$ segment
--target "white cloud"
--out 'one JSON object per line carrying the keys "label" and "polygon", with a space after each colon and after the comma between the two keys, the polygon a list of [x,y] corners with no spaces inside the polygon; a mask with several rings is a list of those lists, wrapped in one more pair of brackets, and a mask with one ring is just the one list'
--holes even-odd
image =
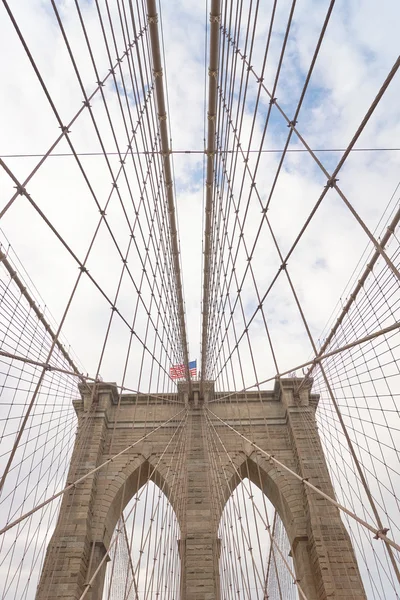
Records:
{"label": "white cloud", "polygon": [[[399,11],[396,1],[347,3],[343,0],[336,3],[299,119],[298,128],[313,149],[346,148],[397,56]],[[288,269],[315,341],[317,342],[369,240],[336,193],[330,190],[289,260]],[[208,68],[204,63],[205,26],[208,21],[203,2],[162,2],[172,149],[203,151],[205,118],[204,83]],[[112,190],[112,176],[102,156],[85,156],[81,159],[94,193],[88,188],[73,157],[50,157],[27,185],[28,192],[82,262],[100,217],[94,196],[103,208]],[[0,20],[2,94],[0,100],[1,154],[44,153],[59,135],[60,129],[24,51],[3,8]],[[178,358],[170,348],[173,327],[161,328],[174,311],[168,306],[158,322],[160,338],[171,356],[167,358],[153,329],[146,330],[147,315],[134,287],[143,281],[143,303],[149,307],[152,294],[138,254],[145,256],[151,224],[151,209],[157,190],[150,177],[144,191],[141,185],[148,159],[143,155],[134,163],[128,158],[125,166],[131,190],[122,175],[117,184],[130,222],[135,224],[136,245],[131,248],[128,264],[133,281],[126,272],[116,304],[125,318],[132,323],[136,309],[135,330],[166,367]],[[60,321],[79,272],[78,266],[25,198],[19,195],[0,224],[56,319]],[[190,358],[200,358],[203,209],[203,154],[177,154],[173,155]],[[20,2],[9,3],[64,123],[68,122],[82,106],[83,96],[50,5],[39,0]],[[224,349],[218,359],[221,368],[259,302],[247,260],[261,222],[261,207],[253,190],[249,205],[250,181],[245,173],[243,159],[239,157],[232,187],[239,210],[237,219],[232,211],[225,227],[234,253],[238,243],[239,225],[244,224],[246,250],[241,242],[229,296],[232,305],[243,277],[242,304],[237,305]],[[307,153],[288,153],[273,195],[268,216],[283,256],[289,249],[320,194],[327,180]],[[398,182],[400,153],[394,152],[352,153],[339,175],[339,186],[373,232]],[[293,115],[329,2],[298,1],[276,96],[290,119]],[[111,311],[108,303],[84,275],[62,330],[90,374],[95,375]],[[280,371],[307,360],[312,349],[283,272],[263,305]],[[246,386],[276,374],[262,319],[259,313],[248,330],[255,362],[254,370],[246,335],[223,377],[223,385]],[[398,97],[400,81],[396,76],[357,143],[358,148],[396,147],[400,126]],[[103,222],[88,261],[88,270],[113,302],[123,264]],[[87,94],[96,89],[96,78],[73,1],[57,3]],[[130,331],[115,314],[100,371],[104,379],[121,382]],[[264,222],[250,263],[262,298],[280,266],[280,259]],[[94,3],[85,1],[81,7],[101,79],[106,76],[110,67]],[[265,77],[267,88],[272,88],[291,2],[279,2]],[[141,376],[142,345],[135,341],[124,385],[145,390],[155,385],[156,374],[150,383],[151,357],[146,353]],[[111,77],[103,88],[122,154],[126,151],[131,125],[125,105],[122,116]],[[71,128],[71,139],[78,152],[102,151],[86,108]],[[123,254],[128,248],[130,231],[115,190],[106,211],[107,219]],[[263,204],[268,198],[280,154],[262,153],[255,182]],[[259,75],[261,71],[271,6],[261,3],[251,64]],[[106,150],[115,153],[115,144],[100,93],[90,101]],[[286,124],[274,106],[263,149],[282,148],[288,132]],[[254,76],[250,74],[241,135],[244,151],[250,137],[257,88]],[[104,5],[100,9],[110,43],[111,63],[123,49],[117,4],[111,2],[118,49],[113,48]],[[22,182],[39,160],[31,158],[4,158],[6,164]],[[259,149],[269,100],[262,90],[259,112],[255,120],[252,149]],[[2,169],[0,173],[0,210],[14,193],[14,184]],[[156,302],[168,302],[172,297],[170,279],[152,302],[152,316],[157,316]],[[340,159],[341,151],[317,154],[330,173]],[[223,333],[231,312],[228,301],[224,314],[217,312],[215,324]],[[127,60],[121,64],[129,92],[134,122],[136,118]],[[160,237],[157,228],[149,252],[153,265]],[[110,156],[110,166],[115,175],[120,167],[118,157]],[[166,268],[163,263],[156,278],[160,290]],[[62,139],[55,151],[69,153],[69,145]],[[242,62],[238,60],[235,83],[240,83]],[[247,29],[242,26],[239,44],[243,49]],[[301,149],[301,143],[293,136],[290,149]],[[257,154],[250,154],[249,167],[254,170]],[[144,196],[138,222],[134,210]],[[140,151],[146,148],[138,132],[136,139]],[[224,263],[230,277],[233,258]],[[149,283],[155,278],[147,264]],[[218,283],[226,281],[222,270]],[[229,171],[232,155],[226,159]],[[159,254],[165,256],[165,244]]]}

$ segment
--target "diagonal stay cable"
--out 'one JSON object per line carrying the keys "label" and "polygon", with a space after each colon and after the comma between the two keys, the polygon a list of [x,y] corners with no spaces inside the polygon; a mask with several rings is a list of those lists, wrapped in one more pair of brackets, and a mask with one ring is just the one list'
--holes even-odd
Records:
{"label": "diagonal stay cable", "polygon": [[[327,349],[331,343],[344,319],[349,312],[359,293],[362,289],[368,277],[372,271],[379,258],[380,254],[377,249],[366,266],[364,271],[350,295],[348,300],[326,338],[319,351],[316,359],[325,354]],[[383,249],[385,248],[393,235],[400,221],[400,208],[399,208],[387,228],[385,233],[382,238],[380,244]],[[310,367],[307,373],[307,377],[309,377],[314,369],[316,364],[313,363]]]}
{"label": "diagonal stay cable", "polygon": [[[296,120],[301,108],[308,86],[331,15],[335,0],[331,0],[318,40],[300,97],[295,113],[294,121]],[[281,68],[291,25],[295,4],[293,2],[289,16],[277,70],[274,81],[272,94],[273,98],[278,84]],[[254,182],[259,165],[263,145],[270,118],[272,103],[270,103],[268,109],[262,134],[256,162],[254,172],[251,176],[252,181]],[[249,148],[243,160],[245,164],[248,164],[250,148],[255,126],[259,100],[261,92],[261,86],[258,86],[257,100],[253,113],[252,127],[249,142]],[[237,134],[237,122],[233,125],[230,109],[224,104],[224,108],[231,124],[236,142],[236,153],[240,147],[242,156],[244,155],[240,139],[240,130]],[[264,81],[264,73],[269,46],[271,32],[274,16],[274,11],[273,9],[262,69],[259,80]],[[293,132],[291,128],[289,133],[275,177],[270,194],[271,198],[291,136]],[[252,185],[250,189],[245,212],[246,216],[255,185]],[[246,173],[246,168],[243,173],[239,196],[241,199]],[[251,255],[247,257],[251,271]],[[231,173],[228,177],[228,182],[235,177]],[[227,30],[226,26],[223,31],[226,35]],[[249,77],[250,69],[248,66],[247,71]],[[251,63],[251,53],[248,59]],[[238,222],[240,229],[244,229]],[[239,210],[236,210],[236,216]],[[228,39],[232,39],[230,35]]]}
{"label": "diagonal stay cable", "polygon": [[[125,209],[123,201],[117,185],[116,180],[110,165],[101,135],[92,110],[89,103],[89,111],[98,139],[103,151],[107,166],[113,179],[113,184],[121,204],[128,226],[131,230],[131,235],[133,235],[133,229]],[[130,151],[138,127],[141,127],[141,120],[140,116],[136,128],[132,119],[126,89],[122,72],[121,61],[118,61],[118,67],[123,84],[129,115],[133,135],[133,139],[129,137],[122,106],[120,99],[120,93],[114,71],[113,74],[114,82],[122,114],[124,119],[127,138],[129,142],[128,147]],[[65,43],[83,94],[86,101],[86,94],[82,79],[67,36],[54,0],[51,0],[54,11]],[[75,1],[82,27],[95,72],[97,78],[98,72],[89,40],[79,6]],[[115,143],[118,150],[119,148],[114,126],[108,109],[103,90],[101,90],[101,94]],[[120,156],[121,169],[126,181],[133,206],[134,202],[125,167],[126,158],[128,153]],[[144,303],[128,266],[125,267],[127,272],[135,288],[141,303]],[[123,262],[126,265],[126,259],[121,252],[108,224],[106,220],[105,221],[111,236],[117,248]],[[118,49],[116,43],[113,26],[109,12],[110,25],[115,47],[116,54],[118,55]],[[145,104],[146,105],[154,86],[150,87],[146,97]],[[136,213],[135,226],[138,222],[141,231],[140,221]],[[109,57],[110,65],[112,65],[110,52],[107,44],[107,50]],[[152,174],[152,169],[149,168],[146,177]],[[130,67],[129,55],[127,61]],[[143,89],[143,98],[145,98],[145,92]],[[101,20],[103,34],[104,28]],[[145,269],[144,271],[147,279],[147,273]]]}
{"label": "diagonal stay cable", "polygon": [[[220,106],[220,110],[224,109],[227,121],[226,126],[230,125],[236,142],[236,148],[234,160],[232,158],[229,169],[229,176],[227,173],[223,153],[218,155],[225,170],[223,181],[227,181],[227,196],[230,200],[229,207],[234,197],[231,185],[235,177],[239,150],[246,165],[248,161],[248,152],[245,158],[240,141],[240,133],[242,128],[244,109],[244,104],[242,108],[242,114],[238,132],[238,124],[240,103],[238,104],[236,117],[234,122],[232,110],[232,100],[226,101],[222,88],[219,86]],[[247,216],[251,193],[248,198],[242,226],[238,217],[239,210],[239,206],[241,199],[246,171],[245,169],[243,176],[239,194],[239,201],[235,209],[236,218],[231,237],[231,241],[228,247],[229,253],[229,257],[232,261],[232,269],[231,274],[227,288],[227,295],[230,288],[235,267],[239,252],[240,242],[245,243],[243,232],[244,224]],[[282,45],[277,70],[274,79],[274,84],[273,89],[275,90],[277,86],[291,26],[296,0],[293,0],[286,27],[285,34]],[[263,75],[269,48],[269,42],[275,15],[275,6],[273,6],[262,70]],[[233,241],[237,224],[240,230],[239,240],[234,258],[232,258],[232,253]],[[223,38],[227,39],[234,50],[233,53],[235,57],[235,69],[238,56],[237,47],[235,43],[235,36],[230,35]],[[224,312],[224,308],[217,311],[219,315],[219,327],[213,326],[214,334],[219,331],[221,323],[221,317]],[[265,122],[263,136],[265,135],[269,122],[270,106]],[[259,104],[258,102],[259,94],[258,94],[253,116],[253,124]],[[221,252],[219,261],[221,266],[224,257],[223,252]],[[252,181],[252,189],[255,188],[254,177],[251,177]],[[243,61],[242,66],[242,82],[245,64]],[[249,73],[247,69],[246,88],[247,89]],[[254,37],[256,23],[254,23],[253,37]],[[223,30],[226,35],[227,30],[226,26]],[[217,146],[217,150],[220,151],[220,146]],[[250,258],[248,258],[250,267],[251,267]],[[251,60],[251,52],[248,59]],[[248,52],[245,47],[244,53]],[[222,132],[218,135],[223,137]],[[247,268],[244,274],[247,275]],[[225,305],[227,296],[223,304]],[[237,286],[241,289],[242,285]],[[230,94],[233,95],[233,89]],[[221,299],[220,306],[222,302],[222,294]],[[234,307],[236,307],[236,301]]]}
{"label": "diagonal stay cable", "polygon": [[[86,268],[86,264],[101,223],[104,218],[104,214],[102,214],[99,221],[87,252],[84,262],[82,264],[72,250],[36,204],[26,191],[25,194],[48,225],[73,257],[78,262],[80,272],[73,289],[57,331],[56,336],[50,348],[46,363],[48,363],[54,350],[55,345],[69,310],[73,298],[83,273],[86,273],[110,305],[113,311],[116,311],[122,320],[128,327],[143,346],[145,345],[136,332],[131,329],[130,325],[101,288],[95,281]],[[31,411],[33,407],[45,374],[47,369],[43,369],[30,402],[19,432],[15,440],[14,445],[3,473],[0,485],[1,489],[4,485],[5,481],[17,449]],[[165,370],[161,364],[148,348],[147,350],[158,364],[161,368]],[[18,181],[12,173],[10,173],[17,185],[19,185]],[[105,206],[106,207],[111,198],[111,193]],[[121,167],[119,173],[121,172]]]}
{"label": "diagonal stay cable", "polygon": [[330,496],[321,491],[318,487],[314,486],[307,478],[304,478],[256,444],[251,440],[242,434],[232,426],[210,410],[209,408],[205,407],[205,410],[209,413],[221,423],[235,433],[241,438],[250,444],[256,450],[265,456],[269,460],[303,483],[304,486],[308,487],[320,496],[326,499],[332,504],[362,525],[376,536],[376,539],[381,539],[400,552],[400,545],[386,536],[382,529],[378,529],[365,521],[344,506],[339,503]]}
{"label": "diagonal stay cable", "polygon": [[[23,185],[17,180],[9,168],[5,164],[0,158],[0,163],[8,174],[13,180],[16,185],[17,190],[17,194],[23,194],[31,203],[41,216],[76,260],[77,258],[70,248],[64,242],[61,237],[52,226],[44,214],[34,202]],[[17,24],[7,4],[7,9],[14,26],[19,36],[32,65],[53,110],[59,122],[61,123],[58,113],[45,84],[29,50]],[[122,260],[124,259],[122,254],[105,217],[105,209],[101,210],[91,185],[68,136],[67,128],[61,124],[69,144],[77,161],[85,180],[89,187],[101,214],[120,255]],[[119,197],[120,196],[116,182],[116,179],[113,175],[113,187],[112,192],[115,188]],[[110,300],[106,298],[113,309],[119,311],[112,304]],[[94,281],[86,269],[86,274]],[[88,100],[82,86],[82,89],[86,97],[85,103]],[[122,169],[124,172],[124,163],[122,160]],[[95,283],[96,287],[101,291],[98,285]],[[87,105],[90,111],[90,104]],[[132,134],[135,135],[135,130]],[[130,272],[128,267],[128,274]]]}
{"label": "diagonal stay cable", "polygon": [[[99,91],[101,91],[106,82],[111,75],[118,64],[130,53],[127,47],[121,55],[117,58],[115,64],[103,78],[97,81],[97,86],[93,92],[83,101],[83,105],[66,125],[64,125],[53,102],[37,66],[23,36],[21,31],[7,2],[3,0],[4,5],[31,63],[53,110],[61,129],[61,133],[49,148],[45,154],[39,155],[41,159],[14,194],[0,213],[0,220],[20,194],[19,189],[24,188],[29,182],[49,156],[52,156],[52,151],[64,137],[68,138],[68,133],[70,128],[85,109],[90,107],[90,102]],[[144,27],[129,44],[130,50],[135,46],[145,30]],[[72,157],[80,154],[72,152]]]}
{"label": "diagonal stay cable", "polygon": [[[68,142],[80,168],[86,182],[92,194],[112,238],[123,261],[124,259],[122,253],[111,230],[105,217],[105,210],[102,211],[99,205],[95,194],[90,183],[67,134],[68,132],[67,127],[60,125],[64,131]],[[57,111],[53,103],[43,80],[16,22],[10,10],[9,12],[13,23],[22,42],[34,69],[39,79],[52,108],[55,113],[57,119],[60,121]],[[66,38],[64,30],[55,5],[53,4],[54,9],[62,32],[80,82],[82,91],[85,97],[85,102],[93,118],[90,104],[76,68],[76,65],[72,55],[70,47]],[[17,194],[24,194],[32,204],[32,200],[23,185],[17,183],[11,172],[0,158],[0,163],[17,185]],[[113,187],[117,192],[129,226],[129,220],[126,214],[118,188],[116,183],[116,179],[111,171],[111,168],[107,159],[107,161],[113,180]],[[124,159],[121,158],[122,170],[125,175],[124,163],[126,158],[126,153]],[[144,27],[141,32],[134,39],[138,39],[143,36]],[[116,63],[120,66],[122,59],[118,59]],[[131,139],[127,150],[131,149],[132,140]],[[113,73],[115,79],[114,69],[112,67],[109,74]],[[127,270],[135,286],[128,266]],[[94,122],[98,136],[100,135]],[[106,155],[104,147],[103,148],[103,154]],[[147,95],[150,96],[151,89]],[[142,297],[140,302],[144,303]],[[140,125],[140,118],[137,124]],[[134,136],[136,129],[133,129]],[[98,87],[102,88],[102,84]],[[102,96],[104,96],[101,89]],[[36,205],[33,207],[37,209]],[[101,140],[99,136],[100,144]]]}
{"label": "diagonal stay cable", "polygon": [[[399,58],[383,84],[353,137],[342,158],[339,162],[331,177],[327,171],[326,173],[328,177],[335,179],[339,171],[368,121],[400,65],[400,58]],[[326,194],[330,185],[328,180],[328,182],[314,207],[289,250],[270,285],[263,297],[260,303],[247,323],[245,329],[249,327],[281,272],[285,269],[288,260],[298,243],[316,211]],[[377,251],[384,259],[396,276],[400,278],[398,271],[383,249],[381,244],[378,243],[371,232],[369,236]],[[269,221],[265,210],[252,248],[249,255],[252,256],[256,245],[260,235],[264,221],[269,225]],[[254,189],[261,204],[261,199],[255,185],[254,177],[245,159],[245,168],[247,169],[254,184]],[[241,288],[250,265],[247,263],[240,287]],[[245,335],[244,331],[239,340]],[[285,120],[289,121],[285,114]],[[244,159],[246,158],[241,149]],[[237,301],[236,299],[234,306],[236,306]],[[297,133],[296,127],[294,130]],[[324,168],[320,165],[323,170]]]}
{"label": "diagonal stay cable", "polygon": [[[280,273],[284,270],[289,259],[298,243],[321,203],[331,186],[330,182],[336,186],[334,180],[339,172],[350,152],[374,111],[397,71],[400,66],[400,57],[399,57],[385,80],[357,130],[349,144],[346,151],[339,162],[333,173],[330,177],[327,184],[306,220],[295,240],[283,260],[275,276],[262,297],[261,304],[263,303],[273,286]],[[400,279],[400,273],[371,232],[368,229],[368,234],[378,253],[379,253],[396,276]],[[250,256],[252,256],[255,246],[259,237],[262,225],[265,221],[269,223],[266,213],[264,213]],[[255,310],[246,324],[245,330],[250,326],[260,309],[260,304]],[[243,282],[249,267],[247,265],[241,282]],[[239,341],[245,335],[245,331],[240,335]],[[249,168],[247,164],[245,168]]]}
{"label": "diagonal stay cable", "polygon": [[[104,562],[108,559],[109,555],[108,553],[111,548],[116,542],[118,538],[119,532],[117,532],[117,535],[111,543],[107,551],[101,560],[97,568],[90,579],[85,585],[85,589],[79,598],[79,600],[82,600],[86,595],[90,589],[94,580],[98,574]],[[163,457],[173,440],[178,430],[178,427],[174,433],[171,437],[163,451],[157,461],[157,465],[153,467],[151,472],[149,476],[150,481],[157,469],[158,464],[160,463]],[[186,408],[179,412],[185,412],[185,414],[180,421],[180,436],[184,431],[186,434],[186,427],[185,427],[187,416],[187,410]],[[143,486],[136,499],[136,500],[140,499],[141,495],[146,488],[146,486]],[[134,507],[132,507],[130,512],[127,516],[128,519],[130,513],[134,510]],[[162,491],[165,485],[165,481],[164,480]],[[176,415],[169,420],[174,419],[177,415]],[[159,426],[162,427],[165,423]],[[122,452],[124,452],[128,449],[126,449]]]}
{"label": "diagonal stay cable", "polygon": [[91,470],[81,477],[37,506],[0,530],[0,535],[3,535],[7,531],[54,500],[60,496],[73,489],[80,483],[90,476],[97,472],[115,460],[115,459],[124,454],[156,432],[178,417],[181,413],[187,410],[184,408],[164,422],[159,425],[143,436],[138,440],[134,442],[115,455],[105,461],[97,467]]}
{"label": "diagonal stay cable", "polygon": [[330,174],[325,168],[314,153],[298,130],[294,121],[289,119],[275,98],[255,72],[252,66],[248,62],[245,55],[235,45],[235,49],[248,67],[264,90],[270,98],[271,103],[276,106],[282,116],[304,146],[308,151],[327,178],[327,183],[311,214],[302,229],[288,254],[287,258],[289,258],[309,221],[316,211],[329,189],[334,188],[371,241],[377,250],[382,256],[391,270],[394,272],[398,279],[400,279],[400,273],[383,250],[381,246],[337,184],[337,176],[369,120],[400,67],[400,55],[396,60],[365,115],[334,171]]}
{"label": "diagonal stay cable", "polygon": [[[54,339],[55,335],[50,324],[48,322],[43,313],[37,305],[33,298],[9,261],[5,253],[0,249],[0,261],[8,272],[11,278],[15,283],[20,291],[27,301],[29,305],[52,339]],[[61,342],[57,339],[56,345],[58,349],[72,368],[75,374],[79,374],[79,370]]]}
{"label": "diagonal stay cable", "polygon": [[[106,293],[91,274],[85,266],[88,256],[82,263],[80,260],[72,249],[53,225],[27,191],[25,190],[24,194],[41,217],[56,236],[68,252],[77,263],[81,274],[85,273],[95,286],[110,306],[112,310],[116,312],[123,322],[131,329],[129,322],[125,318],[117,307],[113,303]],[[13,173],[7,169],[9,174],[18,187],[21,187],[20,183]],[[102,213],[95,232],[95,237],[102,221],[105,220],[105,215]],[[140,343],[144,344],[140,337],[136,332],[133,332]],[[57,333],[53,346],[55,346],[58,335]],[[106,206],[101,212],[105,214]],[[89,249],[89,253],[93,243],[93,239]],[[0,159],[0,165],[2,162],[1,157]],[[124,257],[122,254],[122,258],[124,261]],[[109,203],[111,195],[108,200]]]}
{"label": "diagonal stay cable", "polygon": [[[276,275],[267,291],[263,297],[261,302],[246,325],[246,329],[251,323],[281,271],[285,268],[288,258],[289,258],[328,190],[330,186],[330,181],[333,181],[344,163],[351,150],[387,88],[389,84],[392,80],[400,64],[400,58],[399,58],[386,79],[352,139],[346,151],[337,166],[332,176],[327,172],[324,171],[328,177],[328,183],[302,228],[296,239],[282,263]],[[378,253],[384,258],[386,262],[397,277],[399,277],[398,271],[384,251],[381,245],[376,240],[374,236],[369,231],[369,237],[374,244]],[[252,256],[255,246],[259,237],[264,220],[269,224],[265,210],[264,216],[259,227],[258,232],[249,256]],[[245,160],[246,168],[249,172],[255,188],[254,176]],[[245,271],[242,282],[243,282],[249,267],[247,264]],[[290,122],[283,111],[280,109],[286,120]],[[256,191],[259,201],[261,202],[258,192]],[[295,132],[299,135],[295,127],[293,126]],[[319,163],[320,167],[324,170],[324,167]],[[270,93],[266,90],[269,95],[273,98]],[[336,182],[333,182],[336,188]]]}

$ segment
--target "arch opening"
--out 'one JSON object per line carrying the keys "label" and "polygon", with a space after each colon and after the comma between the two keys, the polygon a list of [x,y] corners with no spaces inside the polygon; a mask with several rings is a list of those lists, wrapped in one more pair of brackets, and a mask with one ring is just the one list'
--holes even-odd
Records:
{"label": "arch opening", "polygon": [[[218,534],[221,546],[219,564],[221,600],[266,600],[297,600],[299,596],[296,587],[293,583],[294,566],[290,551],[290,541],[278,511],[261,489],[246,476],[235,486],[226,503],[220,519]],[[275,541],[271,544],[271,535]]]}
{"label": "arch opening", "polygon": [[180,561],[179,552],[180,526],[174,509],[163,490],[164,486],[159,484],[162,476],[158,475],[140,486],[125,506],[118,520],[111,538],[109,553],[110,559],[106,568],[104,588],[102,596],[102,600],[145,600],[153,598],[164,599],[179,598],[180,580]]}
{"label": "arch opening", "polygon": [[173,483],[169,474],[170,469],[162,464],[153,464],[152,460],[140,457],[132,463],[128,461],[127,465],[121,472],[120,483],[118,489],[114,488],[109,496],[109,501],[105,500],[106,512],[106,517],[104,521],[99,520],[98,525],[99,534],[102,538],[107,548],[113,533],[121,516],[136,495],[140,493],[143,487],[150,481],[156,484],[166,497],[178,515],[177,497],[172,491]]}
{"label": "arch opening", "polygon": [[301,486],[291,486],[291,502],[289,502],[284,491],[286,480],[285,476],[272,465],[260,457],[253,454],[240,453],[236,456],[235,463],[235,471],[232,475],[229,481],[225,481],[224,488],[224,506],[219,507],[219,520],[221,517],[223,508],[237,486],[246,479],[251,483],[252,488],[261,492],[266,498],[271,506],[273,506],[281,520],[289,538],[291,545],[296,537],[303,534],[304,523],[299,521],[298,516],[293,509],[299,501],[302,501],[302,493]]}

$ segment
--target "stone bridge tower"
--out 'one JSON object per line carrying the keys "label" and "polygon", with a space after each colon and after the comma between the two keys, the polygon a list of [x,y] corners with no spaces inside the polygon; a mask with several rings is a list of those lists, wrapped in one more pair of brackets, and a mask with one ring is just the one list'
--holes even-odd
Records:
{"label": "stone bridge tower", "polygon": [[[273,391],[238,394],[222,399],[227,394],[214,394],[212,382],[205,384],[202,395],[199,382],[193,382],[191,398],[184,384],[179,386],[178,393],[156,401],[144,395],[123,395],[119,408],[117,390],[114,384],[102,383],[97,385],[95,395],[87,388],[81,388],[81,399],[74,402],[80,424],[67,482],[72,482],[130,445],[131,449],[85,480],[64,496],[57,526],[48,549],[37,594],[37,600],[78,600],[95,570],[99,572],[85,598],[92,600],[102,600],[106,562],[99,566],[108,549],[112,534],[122,511],[132,497],[151,477],[163,490],[175,509],[180,526],[179,550],[181,558],[181,600],[219,600],[219,542],[217,531],[222,510],[214,507],[212,486],[220,486],[226,500],[243,476],[261,488],[278,511],[288,534],[297,577],[308,600],[365,600],[365,594],[351,542],[337,510],[333,505],[276,465],[253,447],[253,443],[273,456],[332,497],[334,493],[314,418],[319,397],[311,393],[310,383],[303,382],[300,393],[296,393],[301,379],[278,380]],[[166,422],[181,409],[187,410],[187,445],[184,468],[177,475],[171,453],[164,451],[176,423],[171,421],[138,445],[133,443],[143,437],[143,432]],[[211,418],[226,449],[225,463],[211,473],[210,458],[207,441],[208,414]],[[177,507],[170,490],[172,473],[184,479],[186,498],[183,508]],[[243,442],[236,432],[221,424],[217,417],[250,439],[252,443]],[[111,448],[111,435],[116,426],[119,430]],[[84,435],[87,443],[81,444]]]}

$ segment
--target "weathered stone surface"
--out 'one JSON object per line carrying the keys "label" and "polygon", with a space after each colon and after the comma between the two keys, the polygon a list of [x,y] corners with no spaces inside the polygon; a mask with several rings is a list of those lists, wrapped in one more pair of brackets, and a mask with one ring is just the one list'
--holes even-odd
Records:
{"label": "weathered stone surface", "polygon": [[[36,600],[78,600],[106,554],[114,528],[124,507],[150,477],[160,486],[174,507],[181,528],[181,538],[178,543],[182,566],[181,600],[219,600],[219,564],[220,542],[217,535],[218,525],[225,502],[241,479],[247,477],[262,489],[276,508],[288,533],[297,576],[308,600],[346,599],[365,600],[365,595],[349,536],[335,507],[271,461],[227,427],[218,427],[218,434],[227,452],[219,457],[219,464],[211,454],[205,406],[265,451],[332,497],[334,493],[317,431],[314,414],[318,399],[305,384],[297,395],[300,380],[286,379],[278,382],[272,392],[238,394],[219,400],[224,394],[214,394],[212,383],[208,382],[203,395],[195,382],[197,402],[190,398],[184,385],[179,385],[178,395],[171,395],[164,401],[143,395],[124,395],[119,407],[116,386],[101,383],[93,400],[90,390],[82,388],[82,398],[75,403],[80,423],[68,478],[72,482],[143,437],[147,432],[168,420],[186,405],[188,409],[187,432],[188,443],[183,468],[177,465],[172,448],[159,460],[175,428],[175,423],[168,424],[85,480],[64,496],[57,526],[48,548]],[[90,600],[101,600],[106,566],[105,560],[86,597]],[[173,492],[178,487],[182,491],[179,500]]]}

